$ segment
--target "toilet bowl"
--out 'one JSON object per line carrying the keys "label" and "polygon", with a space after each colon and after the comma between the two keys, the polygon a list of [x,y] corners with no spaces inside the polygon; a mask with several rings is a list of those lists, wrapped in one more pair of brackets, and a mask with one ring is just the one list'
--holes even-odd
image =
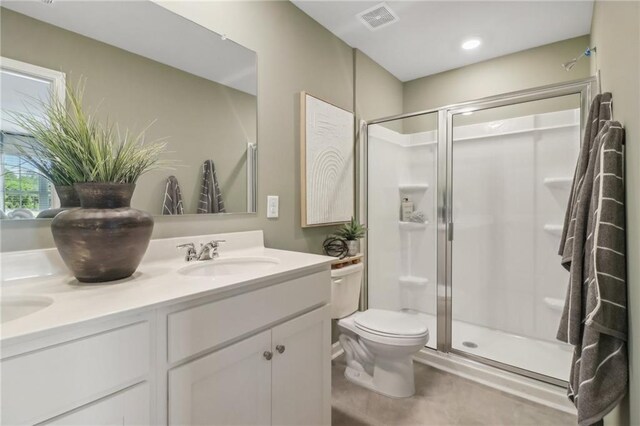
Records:
{"label": "toilet bowl", "polygon": [[340,334],[339,340],[345,352],[347,364],[344,376],[350,381],[386,396],[397,398],[409,397],[415,394],[413,358],[427,343],[429,336],[426,317],[420,313],[403,311],[399,312],[375,309],[370,309],[363,312],[359,312],[337,321]]}
{"label": "toilet bowl", "polygon": [[345,376],[349,381],[389,397],[400,398],[412,396],[415,392],[413,362],[412,357],[425,346],[429,338],[427,317],[419,312],[409,311],[394,311],[378,309],[371,309],[357,313],[359,302],[363,265],[358,264],[332,271],[332,317],[338,319],[339,341],[344,350],[347,364]]}

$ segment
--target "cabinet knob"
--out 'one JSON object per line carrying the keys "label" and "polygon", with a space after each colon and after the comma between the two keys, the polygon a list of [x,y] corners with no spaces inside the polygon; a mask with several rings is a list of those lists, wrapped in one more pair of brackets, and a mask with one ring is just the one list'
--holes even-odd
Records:
{"label": "cabinet knob", "polygon": [[285,350],[285,346],[283,345],[278,345],[277,344],[276,349],[278,352],[278,353],[282,354]]}
{"label": "cabinet knob", "polygon": [[272,352],[268,351],[266,351],[263,353],[263,357],[267,360],[271,360],[273,355]]}

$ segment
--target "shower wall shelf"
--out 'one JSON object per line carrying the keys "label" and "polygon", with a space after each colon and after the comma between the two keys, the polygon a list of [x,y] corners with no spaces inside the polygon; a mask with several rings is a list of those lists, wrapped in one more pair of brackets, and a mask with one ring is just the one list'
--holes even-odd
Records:
{"label": "shower wall shelf", "polygon": [[400,184],[399,187],[400,191],[406,191],[404,192],[413,191],[424,191],[428,190],[429,186],[429,184],[424,183],[426,184]]}
{"label": "shower wall shelf", "polygon": [[402,285],[421,287],[422,286],[426,286],[429,281],[427,278],[414,276],[400,276],[399,279],[399,283]]}
{"label": "shower wall shelf", "polygon": [[560,236],[562,235],[563,225],[547,224],[545,225],[544,226],[544,230],[549,233],[553,235]]}
{"label": "shower wall shelf", "polygon": [[570,177],[552,177],[548,178],[544,178],[544,184],[549,187],[558,188],[566,188],[566,189],[570,188],[572,182],[572,178]]}
{"label": "shower wall shelf", "polygon": [[409,222],[400,221],[399,226],[401,230],[410,231],[415,231],[423,229],[425,229],[428,222],[418,223],[420,222]]}
{"label": "shower wall shelf", "polygon": [[413,148],[429,146],[433,146],[437,145],[438,142],[436,141],[431,141],[429,142],[424,142],[406,145],[403,145],[403,148]]}
{"label": "shower wall shelf", "polygon": [[549,297],[545,297],[544,300],[545,303],[551,310],[556,311],[562,312],[564,308],[564,300],[556,298]]}
{"label": "shower wall shelf", "polygon": [[524,134],[530,133],[547,131],[559,129],[579,127],[581,125],[578,123],[572,123],[568,124],[564,124],[542,127],[522,129],[518,130],[490,133],[480,135],[476,135],[467,137],[454,137],[453,140],[454,143],[459,142],[463,142],[476,140],[483,139],[500,137]]}

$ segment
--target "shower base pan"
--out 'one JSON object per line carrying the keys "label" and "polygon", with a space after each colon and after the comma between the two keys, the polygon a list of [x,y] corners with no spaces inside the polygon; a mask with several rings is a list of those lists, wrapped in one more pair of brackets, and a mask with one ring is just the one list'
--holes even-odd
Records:
{"label": "shower base pan", "polygon": [[[497,330],[468,323],[454,320],[452,330],[452,348],[464,352],[517,367],[564,381],[568,380],[572,354],[572,346],[559,342],[550,342],[508,333]],[[436,317],[428,314],[429,330],[436,330]],[[434,348],[435,342],[430,341],[428,346]]]}

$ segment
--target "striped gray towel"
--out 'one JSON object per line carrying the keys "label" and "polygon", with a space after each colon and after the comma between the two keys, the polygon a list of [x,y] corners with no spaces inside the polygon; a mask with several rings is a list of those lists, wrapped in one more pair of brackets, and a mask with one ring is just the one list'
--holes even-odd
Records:
{"label": "striped gray towel", "polygon": [[596,424],[619,403],[627,392],[628,370],[626,341],[627,333],[625,200],[624,194],[623,160],[624,131],[620,123],[611,120],[611,94],[595,97],[574,179],[561,246],[562,263],[571,273],[564,309],[558,331],[558,339],[575,345],[569,382],[568,395],[578,409],[578,425]]}
{"label": "striped gray towel", "polygon": [[165,192],[163,202],[163,208],[162,215],[183,215],[184,211],[180,187],[178,181],[176,177],[172,175],[167,178]]}
{"label": "striped gray towel", "polygon": [[201,188],[198,208],[197,213],[201,214],[205,213],[225,213],[225,207],[222,195],[219,186],[214,164],[212,160],[206,160],[202,167],[202,172],[203,178]]}

